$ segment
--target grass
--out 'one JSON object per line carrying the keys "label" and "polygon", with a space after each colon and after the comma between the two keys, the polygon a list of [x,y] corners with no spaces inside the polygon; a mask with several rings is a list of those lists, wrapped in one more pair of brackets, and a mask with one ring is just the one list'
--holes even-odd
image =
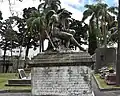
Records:
{"label": "grass", "polygon": [[100,74],[95,74],[95,76],[100,85],[101,88],[108,89],[114,89],[119,88],[120,90],[120,87],[118,87],[115,85],[107,85],[105,81],[105,80],[100,78]]}
{"label": "grass", "polygon": [[6,82],[10,79],[18,79],[18,74],[16,73],[0,73],[0,90],[31,90],[31,87],[29,86],[6,86],[4,85],[8,83]]}

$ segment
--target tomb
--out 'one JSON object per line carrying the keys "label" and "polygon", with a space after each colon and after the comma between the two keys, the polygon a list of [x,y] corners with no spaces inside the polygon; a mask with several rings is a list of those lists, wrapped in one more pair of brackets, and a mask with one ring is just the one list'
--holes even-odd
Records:
{"label": "tomb", "polygon": [[31,79],[32,93],[31,91],[32,96],[70,96],[94,96],[92,89],[91,82],[91,70],[90,68],[93,63],[91,56],[86,52],[58,52],[60,53],[54,52],[50,52],[52,53],[43,53],[39,54],[35,57],[29,62],[29,66],[31,67]]}
{"label": "tomb", "polygon": [[12,79],[8,80],[8,84],[5,85],[7,86],[31,86],[31,74],[30,72],[29,76],[27,76],[24,70],[25,69],[18,69],[19,78],[17,79]]}
{"label": "tomb", "polygon": [[114,48],[97,48],[94,55],[92,56],[94,61],[95,61],[95,72],[98,73],[99,73],[99,69],[101,69],[103,67],[107,66],[111,66],[115,68],[116,68],[116,64],[115,66],[116,62],[116,49]]}
{"label": "tomb", "polygon": [[116,72],[113,70],[109,70],[109,74],[108,72],[105,76],[105,82],[109,85],[115,85],[116,83]]}

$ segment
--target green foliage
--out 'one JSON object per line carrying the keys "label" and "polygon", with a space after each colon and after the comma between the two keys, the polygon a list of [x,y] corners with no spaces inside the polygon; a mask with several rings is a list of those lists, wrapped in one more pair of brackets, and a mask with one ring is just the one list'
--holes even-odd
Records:
{"label": "green foliage", "polygon": [[[104,44],[104,47],[107,46],[108,42],[110,44],[111,42],[111,44],[115,42],[116,42],[116,41],[112,34],[109,30],[113,25],[113,22],[116,21],[112,18],[115,17],[111,15],[111,13],[116,15],[117,13],[117,7],[109,7],[107,4],[103,3],[102,3],[98,2],[100,3],[89,5],[85,5],[85,6],[87,9],[83,12],[83,16],[82,21],[86,20],[89,16],[91,16],[89,21],[89,27],[90,26],[91,26],[90,24],[93,24],[91,23],[90,22],[94,22],[95,24],[96,25],[88,28],[92,28],[88,30],[90,31],[89,34],[89,53],[92,54],[93,54],[96,48],[99,47],[103,47]],[[94,33],[91,33],[92,32]],[[110,37],[112,38],[109,38]]]}
{"label": "green foliage", "polygon": [[[2,37],[0,43],[1,49],[2,47],[3,51],[6,46],[6,50],[10,50],[12,48],[10,47],[15,48],[18,46],[17,41],[17,36],[16,38],[17,34],[15,33],[18,33],[14,30],[13,30],[12,26],[13,22],[11,18],[7,19],[3,22],[2,22],[1,26],[0,33]],[[11,47],[11,43],[12,41],[12,45]]]}
{"label": "green foliage", "polygon": [[89,51],[90,55],[93,55],[94,54],[97,47],[97,40],[96,36],[97,38],[96,32],[97,34],[97,28],[94,26],[96,26],[94,22],[93,21],[89,22],[92,23],[88,26],[90,27],[89,30],[89,35],[88,40],[89,44],[88,53]]}
{"label": "green foliage", "polygon": [[[84,23],[81,21],[73,19],[73,20],[70,26],[70,29],[74,29],[75,31],[74,38],[75,36],[75,38],[78,42],[78,43],[82,45],[82,44],[87,45],[87,40],[88,34],[87,33],[88,29],[88,25]],[[72,46],[72,45],[73,44],[69,45]]]}

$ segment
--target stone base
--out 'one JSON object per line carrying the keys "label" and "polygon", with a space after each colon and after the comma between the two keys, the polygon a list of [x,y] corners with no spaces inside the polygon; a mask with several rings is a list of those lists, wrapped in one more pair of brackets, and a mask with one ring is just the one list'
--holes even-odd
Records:
{"label": "stone base", "polygon": [[5,86],[31,86],[31,84],[5,84]]}
{"label": "stone base", "polygon": [[86,52],[64,52],[62,53],[43,53],[39,54],[36,56],[28,63],[29,67],[45,67],[52,66],[50,67],[55,66],[90,66],[94,64],[94,63],[90,55]]}
{"label": "stone base", "polygon": [[29,79],[24,79],[26,80],[20,79],[10,79],[12,80],[8,80],[8,84],[5,85],[10,86],[30,86],[31,84],[31,80]]}
{"label": "stone base", "polygon": [[[90,76],[90,69],[88,67],[82,66],[62,66],[60,67],[33,67],[32,70],[31,74],[32,78],[32,96],[93,96],[92,89],[91,91]],[[87,77],[88,75],[88,79]]]}

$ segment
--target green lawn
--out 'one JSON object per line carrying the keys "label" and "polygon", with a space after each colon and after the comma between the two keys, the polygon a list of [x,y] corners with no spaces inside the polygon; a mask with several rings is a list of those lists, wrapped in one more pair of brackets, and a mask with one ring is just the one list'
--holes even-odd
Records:
{"label": "green lawn", "polygon": [[100,74],[95,74],[95,76],[99,83],[101,88],[107,89],[110,88],[114,88],[112,89],[116,88],[120,88],[120,87],[118,87],[115,85],[107,85],[104,80],[105,79],[101,79],[100,77]]}
{"label": "green lawn", "polygon": [[18,78],[18,74],[14,73],[0,73],[0,90],[31,90],[31,87],[29,86],[5,86],[6,83],[7,85],[7,80],[10,79],[17,79]]}

